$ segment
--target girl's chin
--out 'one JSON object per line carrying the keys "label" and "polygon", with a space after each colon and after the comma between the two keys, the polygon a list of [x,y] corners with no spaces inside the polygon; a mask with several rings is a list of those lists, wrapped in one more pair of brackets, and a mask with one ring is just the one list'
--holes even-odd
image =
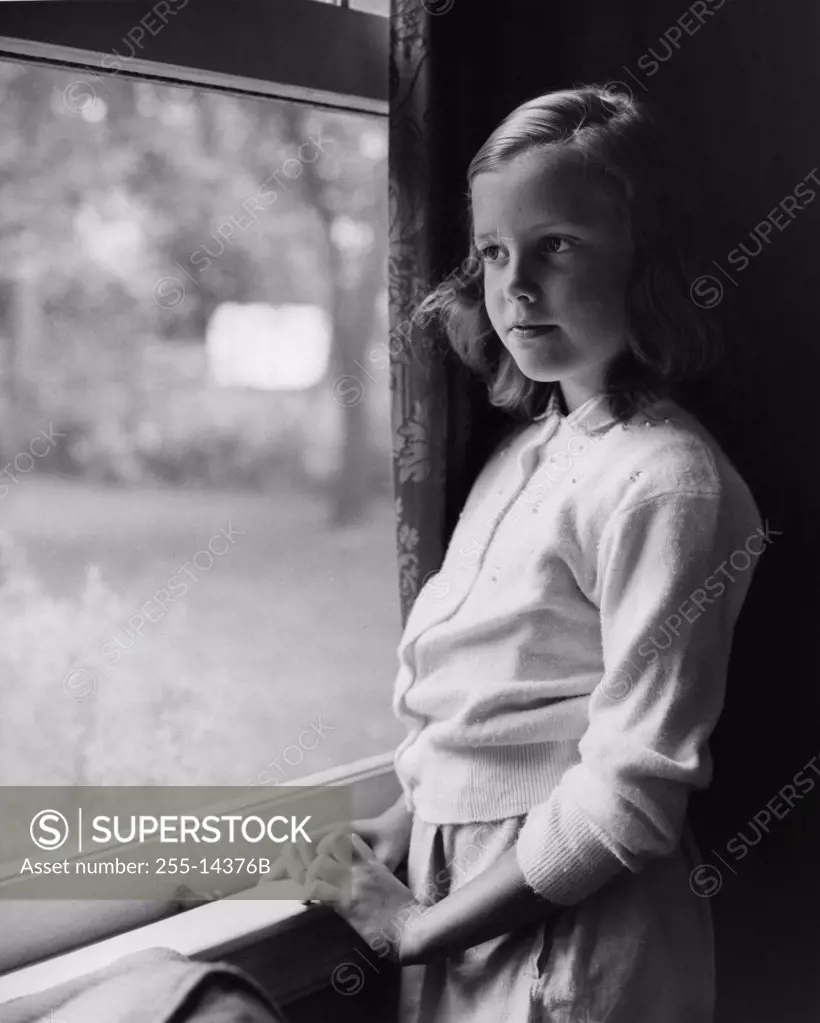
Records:
{"label": "girl's chin", "polygon": [[534,381],[543,383],[559,381],[562,376],[566,375],[566,367],[559,366],[555,360],[550,360],[542,356],[534,356],[528,357],[516,357],[515,361],[518,368],[525,376]]}

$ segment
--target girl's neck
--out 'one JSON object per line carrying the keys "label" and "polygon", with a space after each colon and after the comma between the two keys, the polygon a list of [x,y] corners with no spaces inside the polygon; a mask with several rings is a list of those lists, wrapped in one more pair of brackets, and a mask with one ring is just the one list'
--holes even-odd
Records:
{"label": "girl's neck", "polygon": [[597,391],[583,392],[580,394],[573,394],[569,402],[564,391],[560,384],[556,383],[558,399],[558,405],[563,416],[568,416],[592,399],[601,395],[604,391]]}

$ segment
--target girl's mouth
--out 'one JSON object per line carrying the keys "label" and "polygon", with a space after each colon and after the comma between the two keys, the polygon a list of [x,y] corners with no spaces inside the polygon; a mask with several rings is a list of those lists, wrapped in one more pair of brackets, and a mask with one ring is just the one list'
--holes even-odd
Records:
{"label": "girl's mouth", "polygon": [[558,328],[553,325],[542,325],[513,326],[509,332],[516,338],[520,340],[537,340],[547,336]]}

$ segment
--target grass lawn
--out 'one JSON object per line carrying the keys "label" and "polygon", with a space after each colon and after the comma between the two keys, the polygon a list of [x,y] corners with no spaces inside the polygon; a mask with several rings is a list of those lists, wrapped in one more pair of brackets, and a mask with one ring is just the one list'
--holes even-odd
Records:
{"label": "grass lawn", "polygon": [[[21,551],[50,600],[16,596],[7,604],[17,640],[0,658],[4,711],[0,724],[0,781],[5,784],[210,784],[239,785],[285,783],[316,770],[393,748],[403,735],[390,710],[400,626],[392,500],[382,497],[362,526],[333,532],[326,524],[322,499],[283,488],[279,494],[120,487],[32,476],[21,480],[0,504],[0,528]],[[76,623],[88,563],[98,564],[103,581],[115,594],[86,629]],[[94,691],[85,699],[69,698],[63,685],[67,672],[80,666],[94,674]],[[217,539],[211,549],[224,552],[210,561],[208,541],[230,528],[233,540]],[[155,596],[170,591],[162,605]]]}

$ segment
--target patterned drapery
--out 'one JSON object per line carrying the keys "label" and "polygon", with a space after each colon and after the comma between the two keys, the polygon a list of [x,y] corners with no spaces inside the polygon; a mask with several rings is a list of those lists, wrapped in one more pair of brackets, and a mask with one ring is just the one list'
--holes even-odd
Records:
{"label": "patterned drapery", "polygon": [[[472,97],[489,96],[493,90],[470,79],[482,60],[475,55],[456,66],[452,62],[453,36],[464,39],[453,0],[392,0],[390,61],[389,252],[390,375],[400,603],[403,623],[428,575],[439,569],[452,530],[474,479],[488,455],[512,421],[489,404],[486,385],[463,366],[434,322],[423,325],[414,313],[421,298],[458,270],[468,253],[464,214],[465,172],[471,155],[488,130],[488,112],[460,99],[465,89]],[[462,20],[469,20],[469,11],[461,9]]]}
{"label": "patterned drapery", "polygon": [[390,324],[390,382],[400,601],[403,623],[427,575],[439,567],[444,553],[444,533],[447,396],[445,340],[420,327],[412,318],[415,307],[434,282],[432,278],[432,235],[426,226],[431,213],[430,83],[428,73],[430,14],[418,0],[394,0],[391,22],[389,164],[389,233],[388,288]]}

